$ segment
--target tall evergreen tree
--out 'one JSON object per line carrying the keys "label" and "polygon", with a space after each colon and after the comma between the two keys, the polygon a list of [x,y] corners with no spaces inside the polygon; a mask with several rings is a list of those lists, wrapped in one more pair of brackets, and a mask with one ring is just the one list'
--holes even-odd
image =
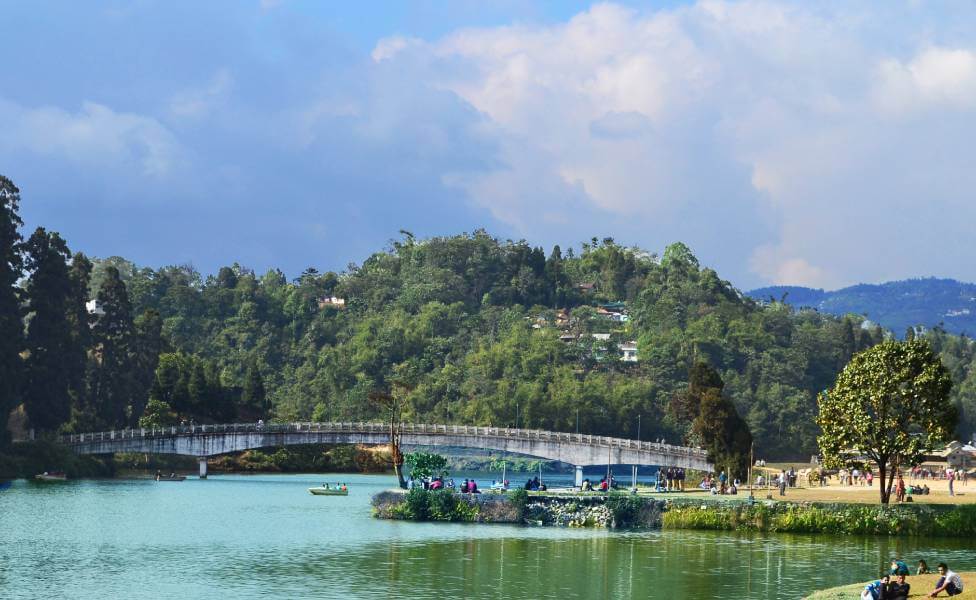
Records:
{"label": "tall evergreen tree", "polygon": [[71,401],[69,394],[71,375],[64,367],[65,358],[73,354],[72,349],[75,339],[69,319],[69,304],[72,293],[72,285],[67,262],[70,257],[68,247],[56,232],[48,232],[39,226],[26,243],[27,267],[31,274],[27,284],[28,312],[26,379],[24,390],[24,401],[31,426],[41,431],[53,431],[70,419]]}
{"label": "tall evergreen tree", "polygon": [[19,190],[10,179],[0,175],[0,447],[7,441],[7,421],[10,410],[19,402],[19,395],[22,378],[22,362],[20,353],[23,348],[23,328],[19,295],[16,283],[21,276],[22,262],[20,246],[22,239],[18,228],[23,224],[18,214],[20,195]]}
{"label": "tall evergreen tree", "polygon": [[117,269],[111,266],[105,270],[105,278],[97,298],[103,313],[97,320],[93,329],[97,357],[91,382],[91,391],[96,412],[103,425],[111,427],[123,426],[128,420],[129,407],[134,393],[138,390],[135,374],[134,348],[135,338],[130,304],[126,288]]}
{"label": "tall evergreen tree", "polygon": [[73,340],[63,361],[63,368],[67,373],[69,384],[69,395],[71,399],[74,425],[77,430],[90,431],[95,426],[94,417],[88,392],[86,375],[88,368],[88,353],[92,346],[91,318],[86,305],[89,299],[89,285],[93,264],[83,253],[78,252],[72,258],[69,273],[71,284],[71,293],[68,300],[67,317],[72,334]]}

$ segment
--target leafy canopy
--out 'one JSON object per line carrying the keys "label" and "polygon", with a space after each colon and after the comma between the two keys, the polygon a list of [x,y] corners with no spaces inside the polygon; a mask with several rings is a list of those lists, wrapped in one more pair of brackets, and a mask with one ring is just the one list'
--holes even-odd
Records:
{"label": "leafy canopy", "polygon": [[[948,401],[952,384],[950,374],[926,341],[918,340],[900,342],[889,340],[855,355],[839,376],[833,388],[819,396],[819,414],[816,421],[823,433],[818,439],[825,466],[836,467],[850,463],[860,456],[867,457],[876,463],[883,474],[888,465],[907,466],[916,464],[924,454],[951,437],[957,420],[956,408]],[[886,490],[882,489],[882,502],[886,501]]]}

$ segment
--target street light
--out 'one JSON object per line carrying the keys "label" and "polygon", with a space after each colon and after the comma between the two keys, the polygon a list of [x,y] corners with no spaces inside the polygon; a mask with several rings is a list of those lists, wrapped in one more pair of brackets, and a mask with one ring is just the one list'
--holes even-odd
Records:
{"label": "street light", "polygon": [[638,417],[637,436],[637,441],[640,442],[640,436],[641,420],[641,416],[639,413]]}

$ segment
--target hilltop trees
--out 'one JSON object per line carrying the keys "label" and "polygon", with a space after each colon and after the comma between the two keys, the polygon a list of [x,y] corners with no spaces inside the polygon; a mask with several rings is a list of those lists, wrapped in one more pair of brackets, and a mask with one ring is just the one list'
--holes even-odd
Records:
{"label": "hilltop trees", "polygon": [[951,436],[956,424],[957,414],[949,399],[952,381],[948,371],[926,341],[914,340],[901,343],[890,340],[855,355],[840,375],[832,388],[819,396],[819,414],[816,420],[823,433],[818,439],[825,466],[834,467],[866,457],[878,465],[881,504],[888,504],[894,476],[888,478],[888,474],[917,463],[924,454]]}
{"label": "hilltop trees", "polygon": [[19,189],[7,178],[0,174],[0,447],[7,440],[7,419],[9,412],[19,401],[20,385],[23,380],[22,361],[20,355],[23,343],[23,328],[19,295],[16,283],[20,276],[22,267],[20,245],[22,238],[18,230],[22,222],[18,214],[20,195]]}
{"label": "hilltop trees", "polygon": [[104,313],[96,319],[93,330],[95,358],[91,378],[91,392],[100,422],[105,426],[118,427],[125,425],[129,419],[129,406],[138,390],[134,354],[136,341],[128,293],[116,267],[109,267],[105,272],[106,277],[97,297],[99,305]]}
{"label": "hilltop trees", "polygon": [[57,233],[50,233],[39,227],[25,244],[28,259],[26,265],[31,274],[27,284],[28,312],[26,379],[24,390],[24,401],[31,426],[41,431],[54,431],[71,416],[71,398],[69,394],[72,387],[74,373],[65,364],[66,358],[76,356],[74,345],[77,339],[70,320],[75,311],[71,305],[73,286],[67,263],[70,256],[67,246]]}

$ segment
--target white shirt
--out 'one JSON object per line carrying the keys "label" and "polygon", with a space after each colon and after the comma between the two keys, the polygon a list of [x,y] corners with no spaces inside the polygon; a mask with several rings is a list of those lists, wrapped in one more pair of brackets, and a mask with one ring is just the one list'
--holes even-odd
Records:
{"label": "white shirt", "polygon": [[945,582],[954,584],[957,589],[961,591],[963,590],[963,584],[961,578],[954,572],[948,569],[945,575]]}

